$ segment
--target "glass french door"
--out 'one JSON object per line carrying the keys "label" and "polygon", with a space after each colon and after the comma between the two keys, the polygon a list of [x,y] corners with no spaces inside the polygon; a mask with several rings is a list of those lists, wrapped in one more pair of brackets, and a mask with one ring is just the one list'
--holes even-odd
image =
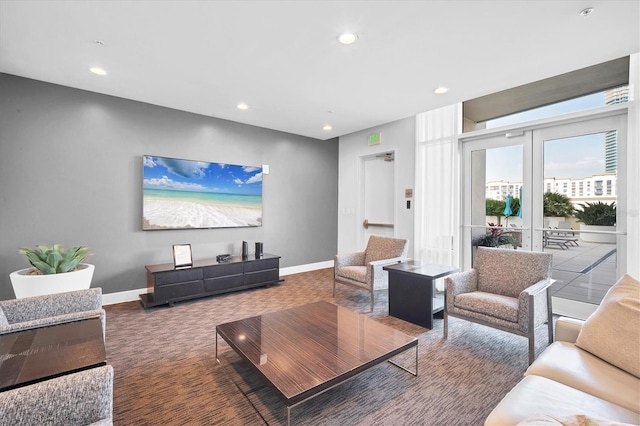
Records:
{"label": "glass french door", "polygon": [[[554,312],[580,318],[586,317],[594,310],[608,289],[626,270],[626,232],[626,199],[616,194],[626,194],[624,162],[616,159],[624,157],[626,150],[626,113],[608,112],[595,117],[593,115],[572,120],[556,120],[554,124],[519,129],[463,141],[463,228],[462,233],[463,265],[466,270],[473,264],[474,243],[491,241],[496,245],[496,237],[517,249],[550,252],[554,254],[553,278]],[[580,209],[586,203],[616,203],[617,211],[615,228],[608,230],[584,229],[572,214],[559,212],[559,216],[549,216],[550,205],[556,203],[558,198],[568,202],[571,207]]]}
{"label": "glass french door", "polygon": [[472,267],[475,245],[502,246],[511,243],[520,249],[531,250],[531,184],[532,176],[530,159],[532,155],[531,131],[525,130],[478,139],[466,141],[463,146],[463,195],[464,199],[463,224],[463,268],[468,269]]}

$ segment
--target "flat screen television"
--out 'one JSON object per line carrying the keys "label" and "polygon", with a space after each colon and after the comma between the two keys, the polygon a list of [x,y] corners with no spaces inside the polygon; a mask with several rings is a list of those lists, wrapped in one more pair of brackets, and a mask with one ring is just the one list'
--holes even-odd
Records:
{"label": "flat screen television", "polygon": [[262,167],[198,161],[143,155],[143,230],[223,228],[236,227],[255,227],[262,226]]}

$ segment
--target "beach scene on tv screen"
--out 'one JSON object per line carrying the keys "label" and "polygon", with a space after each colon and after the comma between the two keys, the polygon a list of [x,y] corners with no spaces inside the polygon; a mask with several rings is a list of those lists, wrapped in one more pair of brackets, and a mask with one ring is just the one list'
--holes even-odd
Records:
{"label": "beach scene on tv screen", "polygon": [[258,167],[205,162],[144,155],[143,160],[143,230],[205,228],[253,227],[262,225],[262,168]]}

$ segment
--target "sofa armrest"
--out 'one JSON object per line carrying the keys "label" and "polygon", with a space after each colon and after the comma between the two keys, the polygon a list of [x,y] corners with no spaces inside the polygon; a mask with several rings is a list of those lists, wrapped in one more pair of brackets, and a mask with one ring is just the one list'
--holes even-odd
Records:
{"label": "sofa armrest", "polygon": [[343,254],[338,254],[334,256],[334,267],[351,266],[359,265],[360,266],[365,266],[365,251],[357,252]]}
{"label": "sofa armrest", "polygon": [[474,268],[468,271],[459,272],[445,277],[445,311],[450,312],[454,312],[454,300],[456,295],[472,292],[477,290],[477,272]]}
{"label": "sofa armrest", "polygon": [[113,413],[113,369],[111,365],[106,365],[58,377],[7,391],[0,392],[0,411],[2,415],[3,424],[18,424],[24,426],[51,424],[72,424],[85,425],[105,420],[112,421]]}
{"label": "sofa armrest", "polygon": [[396,258],[383,259],[381,260],[368,262],[367,267],[367,282],[374,283],[384,279],[386,275],[386,271],[382,270],[384,266],[406,262],[409,259],[405,257],[394,257]]}
{"label": "sofa armrest", "polygon": [[97,310],[102,309],[102,291],[100,287],[62,293],[16,299],[5,300],[1,302],[1,306],[9,324],[18,323],[86,311]]}
{"label": "sofa armrest", "polygon": [[102,309],[79,312],[32,320],[16,323],[11,323],[6,326],[0,326],[0,335],[37,328],[51,326],[98,317],[101,319],[103,331],[103,338],[106,330],[106,311]]}
{"label": "sofa armrest", "polygon": [[470,269],[472,270],[460,272],[450,275],[445,278],[445,289],[447,296],[452,297],[456,295],[476,291],[477,289],[477,271],[474,269]]}
{"label": "sofa armrest", "polygon": [[563,341],[571,343],[575,343],[582,327],[584,321],[577,319],[565,317],[561,317],[557,319],[555,327],[555,341]]}
{"label": "sofa armrest", "polygon": [[381,267],[394,264],[401,263],[408,261],[408,258],[404,257],[394,257],[396,258],[392,258],[369,262],[368,265],[369,265],[375,268],[376,267]]}
{"label": "sofa armrest", "polygon": [[533,326],[535,327],[546,322],[548,319],[547,292],[552,283],[550,279],[543,279],[523,290],[518,297],[519,309],[519,316],[518,320],[520,324],[527,324],[528,328],[529,318],[529,310],[532,308],[529,303],[533,303]]}
{"label": "sofa armrest", "polygon": [[544,290],[548,288],[552,283],[550,279],[543,279],[530,286],[526,288],[519,294],[521,298],[524,294],[526,298],[530,295],[536,295],[540,293],[544,292]]}

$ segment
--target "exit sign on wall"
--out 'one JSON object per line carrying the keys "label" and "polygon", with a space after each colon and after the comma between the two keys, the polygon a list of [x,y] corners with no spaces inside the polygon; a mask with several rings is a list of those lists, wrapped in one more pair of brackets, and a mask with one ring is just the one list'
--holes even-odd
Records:
{"label": "exit sign on wall", "polygon": [[368,135],[368,145],[370,146],[379,145],[381,142],[381,134],[382,133],[378,132],[376,133],[375,133]]}

